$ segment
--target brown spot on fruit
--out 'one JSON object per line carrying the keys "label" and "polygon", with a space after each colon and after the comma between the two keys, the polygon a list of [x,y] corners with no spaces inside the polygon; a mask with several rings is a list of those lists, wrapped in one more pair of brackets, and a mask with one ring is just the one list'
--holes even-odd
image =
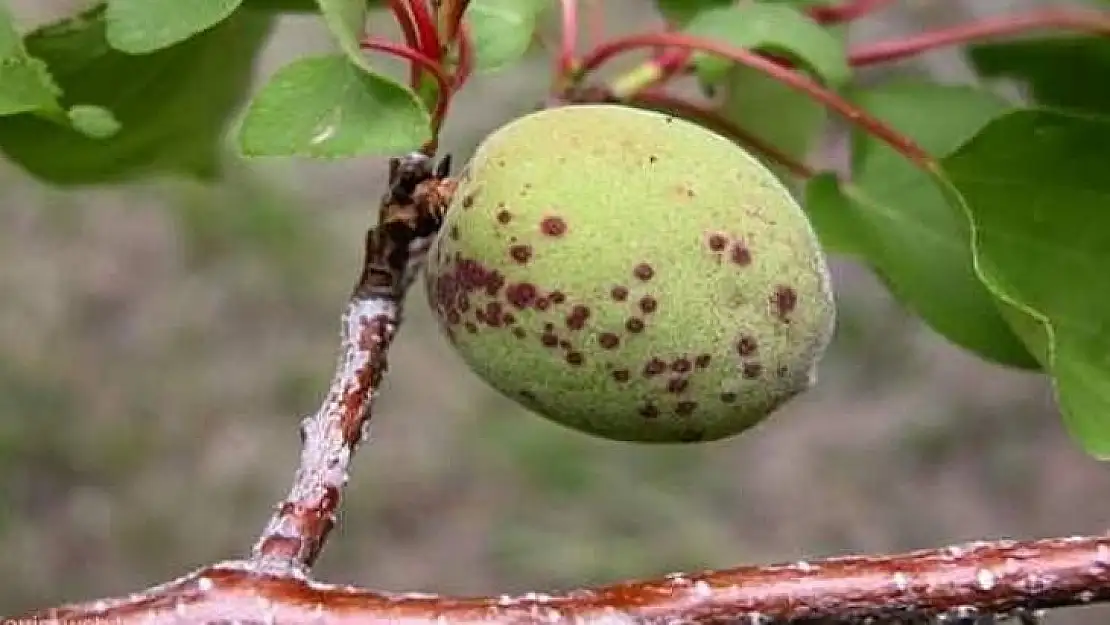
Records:
{"label": "brown spot on fruit", "polygon": [[544,235],[552,237],[559,237],[565,234],[567,230],[567,224],[563,218],[556,216],[550,216],[542,219],[540,226],[541,231]]}
{"label": "brown spot on fruit", "polygon": [[626,369],[618,369],[613,371],[611,375],[615,381],[623,383],[628,381],[630,378],[630,372]]}
{"label": "brown spot on fruit", "polygon": [[748,357],[755,354],[757,351],[758,346],[756,341],[753,336],[743,335],[737,343],[737,352],[742,357]]}
{"label": "brown spot on fruit", "polygon": [[675,410],[676,414],[684,416],[688,416],[694,413],[697,407],[697,401],[684,400],[677,403]]}
{"label": "brown spot on fruit", "polygon": [[626,300],[628,296],[629,292],[628,288],[621,286],[614,286],[611,290],[610,295],[614,301],[622,302]]}
{"label": "brown spot on fruit", "polygon": [[505,278],[499,271],[492,271],[487,276],[485,284],[485,293],[491,297],[496,297],[502,287],[505,283]]}
{"label": "brown spot on fruit", "polygon": [[658,303],[656,299],[648,295],[644,295],[639,301],[639,307],[642,312],[646,314],[651,314],[657,309]]}
{"label": "brown spot on fruit", "polygon": [[785,285],[778,285],[775,290],[772,300],[775,315],[783,322],[790,323],[789,315],[795,310],[797,303],[797,292],[792,288]]}
{"label": "brown spot on fruit", "polygon": [[675,394],[679,394],[685,391],[689,384],[687,379],[683,377],[676,377],[670,379],[667,384],[667,392]]}
{"label": "brown spot on fruit", "polygon": [[446,319],[450,325],[458,325],[461,321],[461,316],[458,311],[454,310],[449,310],[446,315]]}
{"label": "brown spot on fruit", "polygon": [[654,271],[651,265],[647,263],[640,263],[633,268],[633,275],[637,278],[643,281],[649,281],[654,275]]}
{"label": "brown spot on fruit", "polygon": [[657,358],[651,358],[645,365],[643,369],[643,374],[647,377],[651,377],[662,373],[666,370],[667,366],[665,362]]}
{"label": "brown spot on fruit", "polygon": [[650,403],[646,403],[641,406],[638,411],[641,416],[648,419],[653,419],[659,417],[659,409],[655,405]]}
{"label": "brown spot on fruit", "polygon": [[540,311],[546,311],[550,306],[550,299],[547,297],[539,297],[535,302],[535,308]]}
{"label": "brown spot on fruit", "polygon": [[738,398],[737,394],[733,392],[722,392],[720,395],[720,399],[722,403],[731,404],[736,402]]}
{"label": "brown spot on fruit", "polygon": [[584,361],[584,355],[580,352],[575,351],[571,351],[566,354],[565,358],[567,362],[573,366],[577,366],[581,365]]}
{"label": "brown spot on fruit", "polygon": [[552,304],[557,305],[564,303],[566,300],[566,296],[560,291],[555,290],[549,294],[549,298]]}
{"label": "brown spot on fruit", "polygon": [[654,155],[650,155],[649,158],[649,163],[654,164],[658,161],[658,157]]}
{"label": "brown spot on fruit", "polygon": [[704,353],[697,356],[695,360],[695,366],[700,369],[703,369],[709,366],[712,358],[710,354]]}
{"label": "brown spot on fruit", "polygon": [[682,373],[690,371],[692,367],[691,362],[687,359],[683,357],[679,357],[674,360],[671,365],[672,371]]}
{"label": "brown spot on fruit", "polygon": [[510,246],[509,252],[514,261],[521,264],[526,264],[530,259],[532,255],[532,246],[521,244]]}
{"label": "brown spot on fruit", "polygon": [[743,364],[742,369],[742,374],[745,379],[755,379],[759,378],[762,372],[762,365],[757,362],[748,362]]}
{"label": "brown spot on fruit", "polygon": [[467,332],[471,334],[476,334],[478,330],[477,326],[474,322],[467,321],[464,325]]}
{"label": "brown spot on fruit", "polygon": [[620,340],[616,334],[609,332],[604,332],[597,338],[600,346],[605,349],[614,349],[619,346]]}
{"label": "brown spot on fruit", "polygon": [[462,206],[465,210],[471,208],[474,204],[475,200],[476,192],[465,195],[462,202]]}
{"label": "brown spot on fruit", "polygon": [[514,327],[512,330],[513,335],[517,338],[522,339],[526,338],[527,334],[523,328],[519,327]]}
{"label": "brown spot on fruit", "polygon": [[584,327],[586,322],[590,315],[590,309],[584,305],[578,304],[572,307],[571,311],[566,317],[566,324],[569,329],[576,330],[580,330]]}
{"label": "brown spot on fruit", "polygon": [[502,315],[502,320],[505,325],[511,325],[516,322],[516,318],[512,313],[508,312],[504,312]]}
{"label": "brown spot on fruit", "polygon": [[449,235],[452,240],[459,240],[459,230],[456,225],[452,225],[449,232]]}
{"label": "brown spot on fruit", "polygon": [[498,302],[494,301],[488,303],[485,310],[486,323],[492,327],[499,327],[502,322],[502,305]]}
{"label": "brown spot on fruit", "polygon": [[558,346],[559,342],[558,338],[555,334],[544,332],[540,337],[541,344],[546,347],[551,348]]}
{"label": "brown spot on fruit", "polygon": [[560,339],[559,341],[559,345],[562,349],[566,350],[570,350],[572,346],[570,341],[565,339]]}
{"label": "brown spot on fruit", "polygon": [[708,236],[707,244],[710,250],[714,252],[722,252],[727,247],[728,239],[726,236],[719,233],[715,233]]}
{"label": "brown spot on fruit", "polygon": [[496,218],[498,222],[502,224],[506,224],[510,223],[512,219],[512,215],[509,211],[505,209],[501,209],[497,214]]}
{"label": "brown spot on fruit", "polygon": [[632,317],[627,320],[625,326],[627,330],[631,333],[639,333],[643,331],[645,326],[643,321],[636,317]]}
{"label": "brown spot on fruit", "polygon": [[535,301],[538,293],[536,287],[530,283],[525,282],[511,285],[507,288],[505,294],[508,301],[511,305],[518,309],[524,309],[532,305]]}
{"label": "brown spot on fruit", "polygon": [[730,257],[732,262],[740,266],[746,266],[750,264],[752,259],[750,251],[742,242],[736,241],[732,247]]}

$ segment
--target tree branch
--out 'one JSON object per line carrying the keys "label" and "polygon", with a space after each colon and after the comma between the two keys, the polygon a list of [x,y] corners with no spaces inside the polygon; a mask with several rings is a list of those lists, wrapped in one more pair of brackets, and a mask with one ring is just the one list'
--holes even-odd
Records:
{"label": "tree branch", "polygon": [[27,619],[53,619],[68,622],[110,622],[120,625],[175,623],[312,623],[317,625],[387,623],[422,624],[471,623],[523,624],[571,622],[581,624],[741,623],[746,625],[864,623],[986,622],[986,616],[1020,616],[1030,622],[1041,609],[1110,601],[1110,539],[1110,535],[1022,542],[1012,541],[978,542],[893,556],[861,556],[691,574],[675,574],[649,581],[629,582],[559,594],[528,593],[518,596],[456,598],[418,593],[390,594],[314,582],[299,576],[262,575],[248,563],[230,562],[206,567],[167,584],[131,596],[62,607],[20,617]]}
{"label": "tree branch", "polygon": [[371,405],[387,366],[386,354],[399,325],[405,294],[417,275],[447,205],[454,182],[447,177],[448,157],[436,168],[429,157],[418,153],[390,161],[389,189],[380,203],[378,224],[367,232],[364,266],[342,318],[340,356],[327,396],[319,410],[301,424],[302,450],[300,464],[290,493],[278,507],[253,549],[250,570],[267,574],[304,576],[317,557],[331,529],[352,457],[361,441],[366,438],[371,416]]}

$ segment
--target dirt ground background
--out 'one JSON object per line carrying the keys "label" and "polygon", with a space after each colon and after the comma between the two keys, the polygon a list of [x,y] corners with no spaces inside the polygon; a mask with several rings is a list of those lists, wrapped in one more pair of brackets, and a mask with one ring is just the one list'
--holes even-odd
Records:
{"label": "dirt ground background", "polygon": [[[646,448],[594,440],[529,415],[483,386],[451,352],[432,324],[421,294],[415,294],[377,410],[372,442],[357,458],[343,514],[317,569],[320,578],[387,589],[469,594],[556,589],[674,571],[851,553],[905,550],[979,538],[1023,538],[1104,531],[1110,510],[1110,468],[1085,456],[1066,436],[1045,378],[985,364],[943,341],[892,302],[866,270],[838,260],[835,267],[842,319],[819,386],[746,436],[691,448]],[[333,362],[338,314],[355,273],[367,212],[382,190],[383,160],[357,159],[338,163],[278,161],[244,164],[218,189],[177,183],[65,192],[47,188],[0,162],[0,554],[0,614],[142,588],[211,561],[244,554],[289,483],[298,452],[297,424],[320,400]],[[461,98],[448,125],[444,149],[464,158],[484,133],[540,101],[546,84],[545,66],[539,57],[512,71],[476,81]],[[859,40],[950,22],[963,14],[1003,11],[1019,2],[911,1],[860,27]],[[296,55],[331,47],[327,35],[313,19],[288,19],[258,69],[261,78]],[[641,0],[604,0],[615,30],[633,30],[653,20]],[[956,54],[934,54],[920,66],[947,81],[964,81],[968,75]],[[1110,610],[1090,608],[1053,613],[1050,624],[1105,624]],[[14,0],[25,18],[43,10],[39,0]]]}

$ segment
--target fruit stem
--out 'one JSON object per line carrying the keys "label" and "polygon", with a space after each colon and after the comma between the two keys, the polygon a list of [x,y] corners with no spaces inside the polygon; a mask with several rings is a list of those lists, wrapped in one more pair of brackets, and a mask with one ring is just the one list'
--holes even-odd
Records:
{"label": "fruit stem", "polygon": [[1044,28],[1056,28],[1071,29],[1105,35],[1110,33],[1110,15],[1103,11],[1068,8],[1045,8],[1018,14],[983,19],[908,37],[866,45],[850,52],[849,61],[853,66],[859,67],[898,60],[941,47],[967,43],[974,40],[1014,34]]}
{"label": "fruit stem", "polygon": [[893,3],[893,0],[848,0],[838,5],[811,7],[808,12],[813,19],[823,24],[833,24],[853,21],[884,8]]}
{"label": "fruit stem", "polygon": [[803,93],[845,117],[848,121],[892,146],[898,152],[918,166],[930,171],[935,170],[937,166],[933,157],[911,139],[797,71],[779,64],[747,49],[731,46],[718,42],[689,36],[681,33],[667,32],[634,35],[610,41],[597,47],[583,58],[579,69],[573,78],[577,82],[610,59],[622,53],[646,47],[665,46],[712,53],[757,70],[782,83]]}

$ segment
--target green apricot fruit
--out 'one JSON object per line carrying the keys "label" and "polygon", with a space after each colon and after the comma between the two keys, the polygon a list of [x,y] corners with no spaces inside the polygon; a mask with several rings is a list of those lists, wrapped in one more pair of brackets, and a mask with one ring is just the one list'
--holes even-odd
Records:
{"label": "green apricot fruit", "polygon": [[547,109],[516,119],[487,136],[462,172],[441,230],[430,251],[425,272],[426,294],[443,331],[470,368],[491,386],[553,422],[608,439],[642,442],[695,442],[726,438],[749,428],[815,382],[815,370],[835,325],[835,306],[825,258],[805,214],[774,174],[740,146],[700,126],[668,115],[615,105],[581,105]]}

